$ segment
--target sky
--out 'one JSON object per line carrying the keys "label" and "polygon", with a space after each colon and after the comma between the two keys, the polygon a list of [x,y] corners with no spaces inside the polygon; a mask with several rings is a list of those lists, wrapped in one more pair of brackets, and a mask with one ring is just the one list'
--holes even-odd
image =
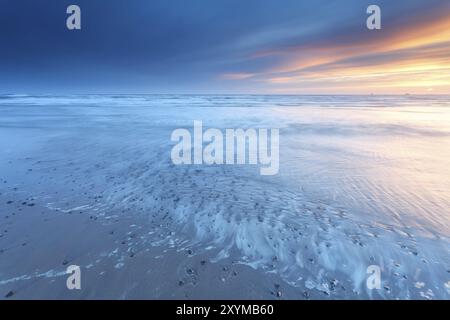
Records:
{"label": "sky", "polygon": [[[0,93],[43,94],[72,93],[143,93],[242,94],[441,94],[450,93],[450,0],[183,0],[0,0]],[[66,26],[66,7],[76,3],[81,9],[81,30],[68,30]],[[367,7],[372,4],[381,6],[382,30],[366,29]]]}

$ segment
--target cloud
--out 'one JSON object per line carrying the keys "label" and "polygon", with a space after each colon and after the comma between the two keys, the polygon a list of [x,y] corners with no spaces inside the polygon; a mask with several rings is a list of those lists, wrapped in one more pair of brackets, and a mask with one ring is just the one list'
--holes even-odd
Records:
{"label": "cloud", "polygon": [[250,80],[268,83],[268,88],[277,92],[295,93],[302,92],[370,93],[374,92],[391,93],[415,92],[420,93],[450,93],[450,25],[449,10],[439,10],[423,16],[413,16],[406,24],[390,25],[379,31],[371,31],[361,28],[353,30],[345,29],[340,31],[339,36],[328,39],[324,37],[304,43],[266,50],[252,54],[250,59],[258,59],[276,56],[281,62],[253,74]]}
{"label": "cloud", "polygon": [[[344,1],[332,0],[220,0],[214,1],[192,0],[135,0],[127,2],[120,0],[76,0],[82,11],[82,30],[73,33],[65,29],[66,3],[52,0],[7,1],[0,14],[0,89],[7,92],[56,92],[60,91],[85,92],[166,92],[294,93],[431,92],[438,93],[448,91],[449,22],[450,4],[449,0],[348,0]],[[366,9],[369,4],[379,4],[382,9],[383,30],[373,32],[365,29]]]}

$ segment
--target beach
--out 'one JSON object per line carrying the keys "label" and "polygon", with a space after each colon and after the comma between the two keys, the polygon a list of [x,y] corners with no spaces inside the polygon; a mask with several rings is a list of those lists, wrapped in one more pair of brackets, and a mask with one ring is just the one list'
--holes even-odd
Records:
{"label": "beach", "polygon": [[[450,299],[450,96],[328,96],[224,95],[1,95],[0,103],[0,299]],[[171,160],[171,133],[178,128],[192,128],[194,121],[202,121],[204,128],[279,128],[279,170],[276,175],[262,176],[257,165],[175,165]],[[71,265],[81,266],[81,290],[68,290],[66,268]],[[367,288],[367,268],[373,265],[381,268],[381,289]]]}

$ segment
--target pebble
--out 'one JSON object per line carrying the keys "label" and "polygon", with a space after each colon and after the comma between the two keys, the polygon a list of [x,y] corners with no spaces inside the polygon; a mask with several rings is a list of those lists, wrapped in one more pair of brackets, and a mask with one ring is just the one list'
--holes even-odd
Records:
{"label": "pebble", "polygon": [[196,272],[192,269],[190,268],[188,268],[187,271],[187,273],[192,275],[193,274]]}

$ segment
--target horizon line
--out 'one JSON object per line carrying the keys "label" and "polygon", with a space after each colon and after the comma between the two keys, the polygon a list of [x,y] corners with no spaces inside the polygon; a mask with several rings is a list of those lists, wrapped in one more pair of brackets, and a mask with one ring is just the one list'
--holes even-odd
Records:
{"label": "horizon line", "polygon": [[344,94],[322,93],[319,94],[315,93],[307,94],[309,93],[301,93],[297,94],[293,93],[223,93],[108,93],[105,92],[101,93],[0,93],[0,96],[48,96],[52,95],[55,96],[59,95],[62,96],[97,95],[108,95],[129,96],[160,95],[201,96],[271,96],[382,96],[450,96],[450,94],[440,93],[395,93],[377,94],[373,93],[369,94],[356,94],[348,93]]}

